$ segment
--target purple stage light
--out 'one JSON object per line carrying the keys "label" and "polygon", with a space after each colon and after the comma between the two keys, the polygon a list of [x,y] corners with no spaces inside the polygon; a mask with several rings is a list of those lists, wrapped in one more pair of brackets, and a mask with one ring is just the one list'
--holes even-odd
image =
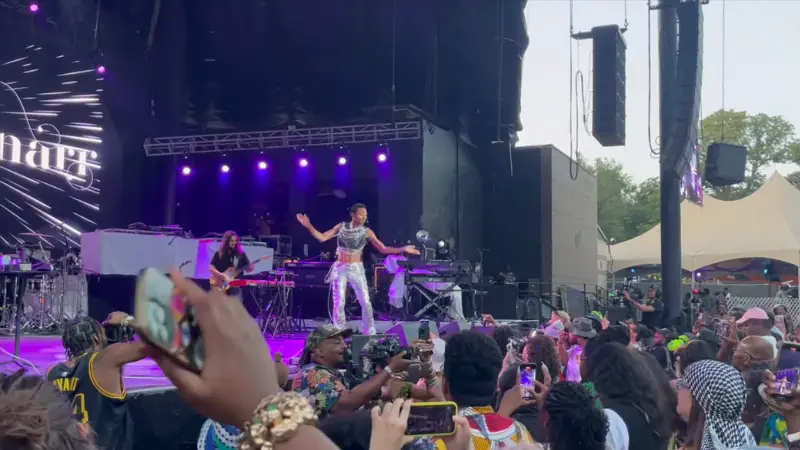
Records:
{"label": "purple stage light", "polygon": [[267,162],[263,161],[260,161],[258,164],[258,168],[261,170],[265,170],[269,167],[268,166]]}
{"label": "purple stage light", "polygon": [[30,12],[35,13],[37,13],[38,12],[40,8],[38,4],[34,3],[29,4],[29,8]]}
{"label": "purple stage light", "polygon": [[96,70],[98,74],[104,74],[106,71],[106,67],[102,65],[99,65]]}
{"label": "purple stage light", "polygon": [[378,162],[380,162],[382,163],[387,161],[388,157],[386,153],[379,153],[377,157]]}
{"label": "purple stage light", "polygon": [[347,158],[343,156],[340,156],[337,161],[338,165],[343,166],[347,164]]}
{"label": "purple stage light", "polygon": [[192,170],[190,166],[183,166],[181,170],[181,173],[185,176],[187,176],[191,174]]}
{"label": "purple stage light", "polygon": [[224,173],[229,173],[230,169],[230,168],[227,164],[223,164],[221,167],[221,172]]}
{"label": "purple stage light", "polygon": [[299,166],[302,167],[306,167],[309,165],[309,161],[305,158],[301,158],[298,162]]}

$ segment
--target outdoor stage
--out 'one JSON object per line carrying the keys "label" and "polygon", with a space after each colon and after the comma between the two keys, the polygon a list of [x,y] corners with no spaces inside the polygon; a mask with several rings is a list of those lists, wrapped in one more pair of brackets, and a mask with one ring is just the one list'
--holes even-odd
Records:
{"label": "outdoor stage", "polygon": [[[20,348],[20,357],[36,365],[40,374],[44,375],[49,368],[66,359],[60,336],[25,336],[21,339]],[[150,359],[126,365],[123,376],[126,387],[131,393],[145,389],[171,387],[172,385],[157,365]],[[277,352],[283,353],[287,365],[292,358],[301,355],[306,334],[297,334],[287,338],[270,338],[266,339],[273,355]],[[9,353],[13,353],[14,345],[14,338],[2,336],[0,340],[0,348]],[[19,367],[14,364],[7,364],[2,367],[2,372],[8,373],[16,371]],[[9,354],[0,354],[0,360],[5,361],[10,359]],[[36,374],[35,370],[29,370],[29,374]]]}

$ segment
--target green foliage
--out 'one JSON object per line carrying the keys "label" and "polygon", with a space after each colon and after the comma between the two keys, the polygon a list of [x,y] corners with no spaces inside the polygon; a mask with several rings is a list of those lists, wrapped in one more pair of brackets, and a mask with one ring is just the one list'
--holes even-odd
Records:
{"label": "green foliage", "polygon": [[[763,114],[751,115],[744,111],[718,110],[701,121],[701,154],[699,170],[704,173],[705,152],[712,142],[725,142],[748,147],[748,154],[745,181],[738,185],[722,188],[706,186],[706,194],[722,200],[735,200],[745,197],[759,188],[771,173],[771,165],[778,163],[792,163],[800,165],[800,143],[795,134],[795,127],[782,117]],[[633,238],[647,231],[660,222],[660,191],[658,178],[651,178],[637,184],[625,173],[620,163],[608,158],[598,158],[591,164],[579,157],[579,164],[597,177],[598,191],[598,223],[606,236],[620,242]],[[800,187],[800,170],[786,177],[796,186]]]}

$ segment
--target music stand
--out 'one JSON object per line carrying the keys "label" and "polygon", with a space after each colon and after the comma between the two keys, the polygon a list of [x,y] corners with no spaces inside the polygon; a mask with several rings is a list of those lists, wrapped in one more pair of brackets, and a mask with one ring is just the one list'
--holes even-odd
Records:
{"label": "music stand", "polygon": [[14,278],[13,282],[14,332],[14,349],[10,360],[4,361],[0,361],[0,366],[5,366],[9,364],[15,364],[19,367],[25,370],[31,368],[38,370],[36,365],[28,361],[21,359],[19,355],[20,351],[22,320],[22,293],[20,287],[23,283],[27,275],[36,275],[36,272],[14,272],[10,273],[0,273],[0,277],[6,277],[11,276]]}

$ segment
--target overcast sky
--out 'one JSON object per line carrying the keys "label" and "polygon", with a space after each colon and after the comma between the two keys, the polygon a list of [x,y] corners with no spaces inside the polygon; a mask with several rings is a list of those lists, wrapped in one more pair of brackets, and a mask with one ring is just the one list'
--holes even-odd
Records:
{"label": "overcast sky", "polygon": [[[703,100],[702,111],[704,115],[722,108],[723,2],[725,6],[725,108],[783,116],[800,130],[800,0],[712,0],[705,8]],[[518,145],[553,144],[569,155],[570,147],[569,118],[569,51],[572,44],[574,69],[578,70],[578,53],[580,53],[580,69],[585,73],[587,101],[590,97],[591,69],[591,41],[581,42],[579,51],[576,42],[569,40],[569,0],[529,0],[525,12],[530,40],[523,67],[522,98],[522,122],[524,127]],[[657,12],[649,13],[646,0],[628,0],[627,4],[629,29],[625,36],[627,43],[627,143],[625,147],[603,148],[581,128],[579,151],[590,159],[601,156],[614,158],[622,162],[627,172],[637,181],[658,175],[658,163],[650,155],[647,136],[648,80],[648,13],[652,20],[653,108],[651,123],[653,139],[658,135],[658,81]],[[622,0],[574,0],[575,31],[588,31],[592,26],[624,23],[626,2]],[[780,171],[786,175],[791,168],[781,166]]]}

